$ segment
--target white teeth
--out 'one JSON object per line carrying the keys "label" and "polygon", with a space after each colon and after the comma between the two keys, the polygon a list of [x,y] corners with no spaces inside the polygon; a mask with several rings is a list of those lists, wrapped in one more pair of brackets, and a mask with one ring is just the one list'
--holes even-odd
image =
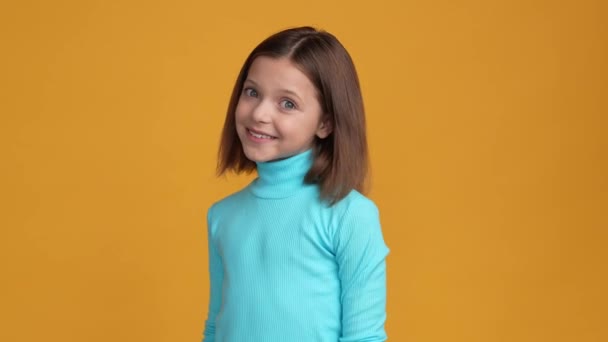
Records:
{"label": "white teeth", "polygon": [[249,133],[253,136],[260,139],[271,139],[274,137],[270,136],[256,133],[249,130]]}

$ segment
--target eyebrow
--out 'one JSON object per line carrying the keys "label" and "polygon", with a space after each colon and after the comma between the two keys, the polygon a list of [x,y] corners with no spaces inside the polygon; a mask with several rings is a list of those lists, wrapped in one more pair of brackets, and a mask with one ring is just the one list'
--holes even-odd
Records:
{"label": "eyebrow", "polygon": [[[294,91],[289,89],[283,88],[279,90],[280,91],[291,95],[295,97],[301,102],[303,102],[303,101],[298,94]],[[258,83],[257,83],[253,80],[249,78],[248,78],[244,81],[244,85],[246,83],[250,83],[255,86],[258,87],[260,87]]]}

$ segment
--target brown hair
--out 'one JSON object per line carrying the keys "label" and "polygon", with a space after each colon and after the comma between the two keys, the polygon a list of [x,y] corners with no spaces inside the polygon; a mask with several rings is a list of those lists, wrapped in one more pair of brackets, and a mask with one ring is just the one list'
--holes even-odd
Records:
{"label": "brown hair", "polygon": [[250,53],[241,69],[232,92],[222,133],[218,156],[217,173],[221,175],[228,171],[248,173],[256,169],[256,164],[245,156],[235,127],[235,112],[250,66],[257,57],[287,58],[305,73],[318,90],[319,100],[324,117],[328,119],[334,131],[324,139],[315,138],[314,155],[314,163],[304,179],[308,183],[318,183],[322,198],[333,204],[343,198],[353,189],[364,192],[365,182],[368,169],[368,157],[364,108],[358,77],[352,59],[341,43],[330,33],[310,27],[300,27],[285,30],[274,34],[263,41]]}

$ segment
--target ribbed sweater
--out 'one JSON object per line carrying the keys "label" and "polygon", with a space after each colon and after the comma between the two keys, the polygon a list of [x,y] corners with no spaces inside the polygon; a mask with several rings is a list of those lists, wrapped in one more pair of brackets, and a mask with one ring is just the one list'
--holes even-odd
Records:
{"label": "ribbed sweater", "polygon": [[210,299],[203,341],[232,342],[324,342],[385,341],[386,272],[385,259],[389,251],[383,239],[377,207],[371,200],[354,190],[332,207],[319,199],[319,185],[304,183],[304,177],[312,164],[312,149],[283,160],[257,163],[258,177],[243,189],[215,203],[209,208],[207,217],[210,283]]}

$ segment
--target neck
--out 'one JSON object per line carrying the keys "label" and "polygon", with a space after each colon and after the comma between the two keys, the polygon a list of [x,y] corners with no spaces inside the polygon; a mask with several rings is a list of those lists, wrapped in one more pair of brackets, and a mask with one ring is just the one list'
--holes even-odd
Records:
{"label": "neck", "polygon": [[250,187],[252,192],[258,197],[267,198],[283,198],[291,196],[298,190],[306,186],[304,179],[306,174],[312,165],[313,159],[313,155],[312,148],[308,150],[281,160],[266,162],[256,162],[257,167],[258,177],[252,183]]}

